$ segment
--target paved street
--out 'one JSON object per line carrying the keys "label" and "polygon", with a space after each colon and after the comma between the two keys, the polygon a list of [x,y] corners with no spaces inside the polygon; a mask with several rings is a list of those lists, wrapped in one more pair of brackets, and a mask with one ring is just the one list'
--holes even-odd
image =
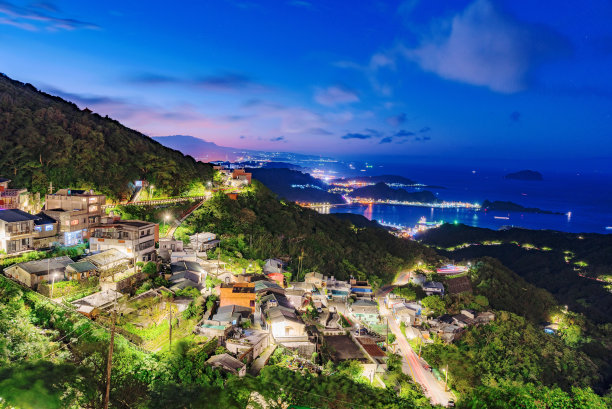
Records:
{"label": "paved street", "polygon": [[403,369],[404,373],[408,374],[418,383],[424,387],[424,392],[430,399],[433,404],[440,404],[444,406],[448,405],[449,399],[453,399],[452,393],[444,391],[444,385],[437,381],[431,372],[423,368],[416,353],[412,349],[410,345],[402,333],[400,328],[389,310],[385,307],[384,302],[380,298],[380,312],[382,317],[388,319],[388,326],[396,337],[403,359]]}

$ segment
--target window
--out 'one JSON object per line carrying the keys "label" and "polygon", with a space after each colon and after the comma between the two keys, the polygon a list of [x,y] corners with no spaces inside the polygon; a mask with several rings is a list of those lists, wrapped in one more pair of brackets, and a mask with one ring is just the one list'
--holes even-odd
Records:
{"label": "window", "polygon": [[45,225],[45,231],[53,231],[54,227],[53,225]]}
{"label": "window", "polygon": [[73,225],[77,225],[79,224],[79,220],[77,219],[75,219],[71,221],[70,224]]}
{"label": "window", "polygon": [[34,229],[35,232],[40,232],[42,231],[42,227],[40,226],[35,226]]}
{"label": "window", "polygon": [[90,205],[89,208],[89,212],[96,212],[98,208],[96,205]]}

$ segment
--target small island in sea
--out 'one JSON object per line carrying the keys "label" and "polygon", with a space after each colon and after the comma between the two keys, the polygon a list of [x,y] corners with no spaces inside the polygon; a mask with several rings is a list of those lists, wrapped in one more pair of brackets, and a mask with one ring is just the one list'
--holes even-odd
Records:
{"label": "small island in sea", "polygon": [[410,192],[400,188],[396,189],[389,186],[385,182],[380,182],[373,185],[364,187],[353,190],[350,194],[350,198],[356,198],[380,200],[388,200],[409,202],[430,203],[437,203],[439,200],[434,193],[425,190],[416,192]]}
{"label": "small island in sea", "polygon": [[542,181],[543,177],[541,173],[536,171],[530,170],[522,170],[517,172],[507,174],[503,177],[506,179],[520,180],[527,181]]}
{"label": "small island in sea", "polygon": [[493,201],[485,200],[481,206],[481,210],[486,211],[499,211],[518,212],[527,213],[550,214],[561,215],[565,213],[546,210],[535,208],[525,207],[516,203],[508,201]]}

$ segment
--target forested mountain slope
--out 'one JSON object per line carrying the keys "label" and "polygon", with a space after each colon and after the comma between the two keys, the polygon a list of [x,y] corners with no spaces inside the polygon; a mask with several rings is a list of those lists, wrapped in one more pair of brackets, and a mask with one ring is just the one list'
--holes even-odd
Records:
{"label": "forested mountain slope", "polygon": [[80,110],[75,104],[37,90],[31,85],[17,82],[0,73],[0,176],[12,179],[14,187],[25,187],[33,191],[46,192],[50,181],[56,187],[93,188],[114,198],[129,195],[129,182],[145,179],[167,193],[176,194],[187,189],[195,181],[212,178],[212,169],[210,165],[199,162],[177,151],[167,148],[150,138],[107,117],[103,117],[86,109]]}

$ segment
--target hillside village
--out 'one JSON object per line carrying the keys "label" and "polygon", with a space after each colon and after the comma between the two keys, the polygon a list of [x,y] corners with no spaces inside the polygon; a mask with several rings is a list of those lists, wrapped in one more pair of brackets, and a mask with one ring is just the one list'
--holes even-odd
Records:
{"label": "hillside village", "polygon": [[[391,288],[373,288],[368,281],[354,278],[344,281],[315,272],[305,273],[303,281],[294,281],[294,275],[287,271],[287,260],[271,258],[244,268],[220,257],[220,239],[212,232],[198,232],[181,241],[172,235],[186,214],[167,227],[167,216],[162,225],[164,235],[160,233],[160,223],[141,220],[124,220],[113,211],[105,196],[90,190],[60,189],[45,196],[44,205],[32,206],[31,200],[4,200],[0,214],[0,244],[5,262],[4,275],[25,287],[35,290],[65,308],[73,310],[109,328],[114,328],[135,345],[151,352],[161,351],[184,338],[216,348],[206,364],[236,376],[255,375],[267,364],[273,363],[294,370],[322,373],[326,362],[338,365],[349,362],[358,363],[362,376],[375,385],[382,387],[390,353],[408,353],[407,339],[415,346],[438,339],[453,343],[470,326],[489,322],[495,318],[491,312],[466,310],[455,316],[439,315],[419,301],[407,299]],[[408,274],[406,284],[419,288],[427,297],[443,297],[446,291],[456,294],[471,290],[466,266],[446,266],[436,271],[432,266]],[[228,170],[216,166],[217,178],[215,188],[234,200],[251,182],[251,175],[242,169]],[[442,376],[419,356],[415,358],[420,370],[430,371],[430,383],[448,395],[441,402],[452,405],[453,395],[446,393]],[[8,188],[9,180],[3,179],[1,193],[11,197],[30,197],[22,191]],[[454,277],[444,282],[427,280],[427,276]],[[203,196],[203,202],[212,195],[212,189]],[[142,193],[137,188],[134,198]]]}

